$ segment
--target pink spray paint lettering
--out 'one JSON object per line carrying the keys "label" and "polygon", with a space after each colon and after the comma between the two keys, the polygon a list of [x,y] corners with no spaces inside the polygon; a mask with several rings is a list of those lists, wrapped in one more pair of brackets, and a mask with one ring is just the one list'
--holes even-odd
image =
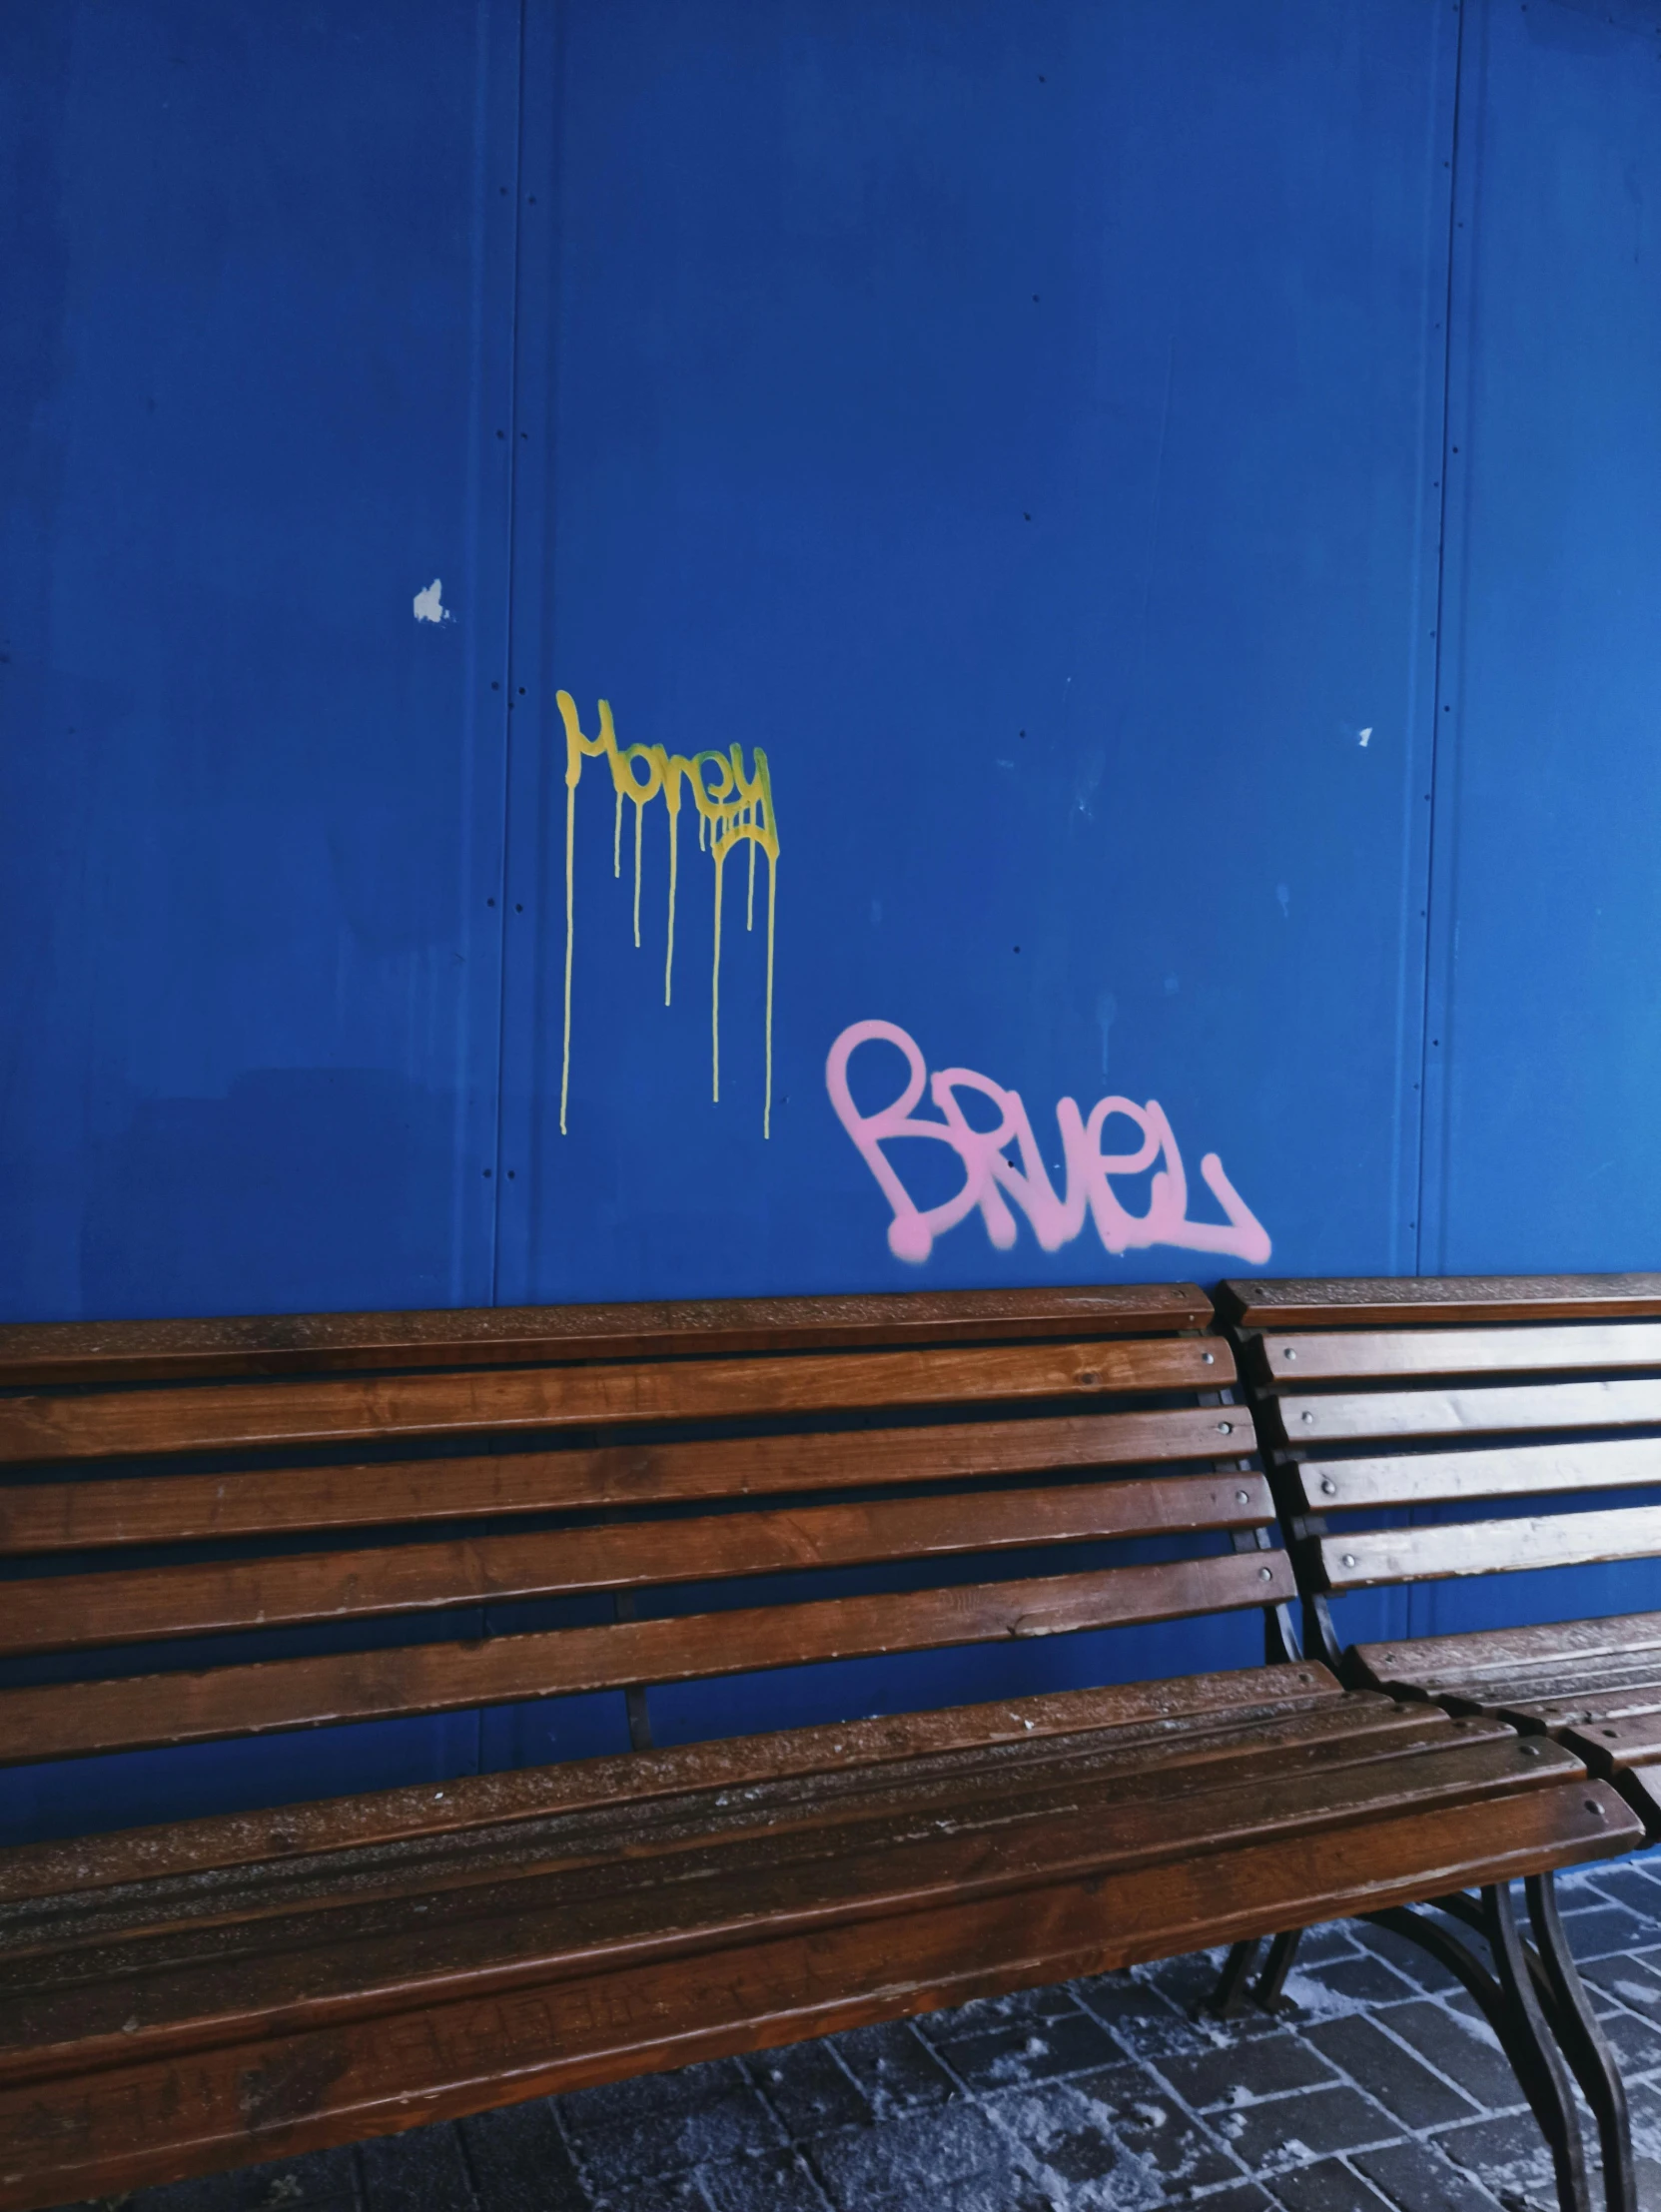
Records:
{"label": "pink spray paint lettering", "polygon": [[[1119,1095],[1101,1099],[1084,1118],[1072,1097],[1060,1099],[1056,1109],[1066,1167],[1065,1196],[1056,1195],[1020,1096],[967,1069],[948,1069],[928,1077],[922,1052],[907,1032],[885,1021],[865,1021],[846,1028],[831,1047],[825,1075],[832,1106],[893,1210],[887,1237],[895,1256],[917,1264],[929,1258],[935,1239],[979,1208],[994,1247],[1012,1248],[1019,1229],[1010,1201],[1024,1213],[1042,1249],[1051,1253],[1080,1234],[1088,1213],[1106,1250],[1114,1254],[1161,1245],[1233,1256],[1258,1266],[1270,1256],[1270,1238],[1229,1180],[1215,1151],[1203,1155],[1199,1172],[1227,1218],[1220,1222],[1189,1219],[1187,1175],[1171,1124],[1157,1101],[1141,1106]],[[884,1151],[884,1142],[899,1138],[929,1138],[953,1147],[965,1172],[962,1187],[943,1203],[919,1209]],[[848,1064],[859,1047],[875,1041],[897,1048],[908,1066],[905,1087],[889,1105],[867,1115],[855,1106],[848,1082]],[[1111,1179],[1152,1171],[1146,1212],[1134,1213],[1117,1197]],[[1105,1127],[1121,1116],[1139,1132],[1135,1148],[1113,1153],[1102,1149]],[[975,1128],[965,1114],[959,1094],[978,1094],[998,1116],[994,1126]],[[926,1083],[941,1119],[916,1116]],[[1005,1156],[1011,1146],[1019,1153],[1019,1166]]]}

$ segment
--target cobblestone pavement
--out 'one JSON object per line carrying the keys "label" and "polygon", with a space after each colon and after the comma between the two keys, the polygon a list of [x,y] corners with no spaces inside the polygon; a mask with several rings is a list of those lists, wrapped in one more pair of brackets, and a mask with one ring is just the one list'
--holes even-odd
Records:
{"label": "cobblestone pavement", "polygon": [[[465,2121],[132,2196],[124,2212],[1090,2212],[1192,2203],[1213,2212],[1487,2212],[1556,2206],[1543,2142],[1492,2039],[1451,1977],[1395,1939],[1347,1922],[1310,1935],[1288,1987],[1293,2013],[1221,2025],[1191,2017],[1215,1970],[1205,1955],[836,2036],[817,2043],[541,2100]],[[1632,2091],[1643,2205],[1661,2212],[1661,1854],[1592,1870],[1561,1885],[1571,1939]]]}

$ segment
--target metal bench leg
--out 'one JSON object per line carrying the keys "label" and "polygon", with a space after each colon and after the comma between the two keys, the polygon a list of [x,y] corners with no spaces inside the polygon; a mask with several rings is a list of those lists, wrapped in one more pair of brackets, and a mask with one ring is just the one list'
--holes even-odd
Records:
{"label": "metal bench leg", "polygon": [[[1260,1948],[1260,1939],[1253,1938],[1233,1944],[1204,2010],[1224,2018],[1241,2012],[1247,2001],[1247,1985]],[[1249,1993],[1250,2002],[1271,2013],[1281,2007],[1283,1986],[1304,1931],[1296,1928],[1272,1936],[1267,1956]]]}
{"label": "metal bench leg", "polygon": [[1484,1887],[1479,1904],[1462,1895],[1438,1901],[1442,1909],[1481,1931],[1494,1964],[1492,1972],[1447,1925],[1409,1906],[1363,1914],[1363,1918],[1418,1945],[1454,1973],[1477,2003],[1503,2047],[1551,2151],[1561,2212],[1590,2212],[1591,2204],[1582,2139],[1567,2068],[1548,2028],[1536,1986],[1536,1967],[1521,1940],[1506,1884]]}
{"label": "metal bench leg", "polygon": [[1274,1935],[1263,1968],[1252,1989],[1253,2000],[1264,2011],[1273,2012],[1284,2006],[1283,1987],[1304,1931],[1299,1928]]}
{"label": "metal bench leg", "polygon": [[1226,2018],[1242,2010],[1246,1999],[1246,1987],[1260,1948],[1260,1938],[1239,1940],[1231,1947],[1216,1984],[1203,2009]]}
{"label": "metal bench leg", "polygon": [[1526,1878],[1525,1890],[1551,2025],[1594,2115],[1599,2132],[1607,2212],[1636,2212],[1638,2206],[1629,2115],[1625,2090],[1616,2061],[1584,1991],[1558,1912],[1551,1873]]}

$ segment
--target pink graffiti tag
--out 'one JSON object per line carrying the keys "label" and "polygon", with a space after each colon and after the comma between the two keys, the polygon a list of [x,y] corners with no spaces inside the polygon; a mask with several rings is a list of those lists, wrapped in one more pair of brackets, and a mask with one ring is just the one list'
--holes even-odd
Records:
{"label": "pink graffiti tag", "polygon": [[[853,1024],[838,1037],[827,1056],[826,1083],[834,1109],[893,1209],[887,1238],[896,1257],[918,1264],[928,1259],[936,1238],[979,1208],[994,1247],[1010,1249],[1019,1233],[1009,1199],[1025,1214],[1042,1249],[1051,1253],[1080,1234],[1088,1211],[1106,1251],[1117,1254],[1158,1244],[1229,1255],[1259,1265],[1270,1256],[1270,1238],[1229,1180],[1215,1151],[1202,1156],[1200,1173],[1228,1218],[1222,1223],[1187,1218],[1188,1184],[1182,1157],[1166,1114],[1155,1100],[1142,1106],[1120,1095],[1101,1099],[1085,1119],[1072,1097],[1061,1098],[1056,1108],[1066,1166],[1065,1196],[1057,1197],[1019,1095],[966,1068],[927,1075],[923,1053],[906,1031],[884,1021]],[[952,1146],[962,1163],[966,1180],[951,1199],[920,1210],[881,1147],[899,1137],[934,1139]],[[907,1061],[908,1076],[900,1096],[871,1114],[862,1114],[850,1095],[847,1070],[855,1050],[872,1041],[896,1047]],[[1132,1214],[1116,1195],[1110,1178],[1154,1169],[1146,1213]],[[1141,1139],[1132,1151],[1104,1152],[1103,1131],[1116,1116],[1133,1122]],[[978,1093],[998,1114],[997,1125],[980,1130],[970,1123],[959,1101],[960,1092]],[[943,1120],[915,1117],[925,1085]],[[1004,1155],[1011,1144],[1019,1151],[1019,1167]]]}

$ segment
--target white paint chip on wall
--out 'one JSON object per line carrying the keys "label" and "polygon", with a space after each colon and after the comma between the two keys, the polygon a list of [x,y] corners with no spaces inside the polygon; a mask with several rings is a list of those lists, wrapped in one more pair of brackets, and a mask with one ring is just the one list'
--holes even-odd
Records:
{"label": "white paint chip on wall", "polygon": [[414,599],[414,615],[416,620],[440,624],[453,618],[451,612],[441,605],[441,579],[435,577],[429,585],[415,593]]}

